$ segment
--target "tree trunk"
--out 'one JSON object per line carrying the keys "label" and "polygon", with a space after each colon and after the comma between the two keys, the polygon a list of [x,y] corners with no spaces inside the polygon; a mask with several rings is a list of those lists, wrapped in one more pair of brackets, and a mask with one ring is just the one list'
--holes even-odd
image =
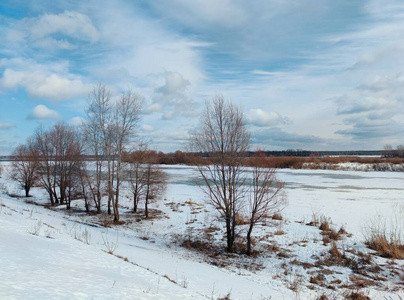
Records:
{"label": "tree trunk", "polygon": [[112,193],[112,182],[111,184],[112,179],[111,162],[111,160],[109,156],[108,159],[108,215],[111,215],[111,211]]}
{"label": "tree trunk", "polygon": [[146,191],[145,204],[145,215],[146,219],[147,219],[149,215],[148,212],[148,201],[150,188],[149,190],[149,185],[148,183]]}
{"label": "tree trunk", "polygon": [[227,245],[227,252],[232,253],[234,250],[234,237],[232,234],[231,218],[227,217],[226,218],[226,227]]}
{"label": "tree trunk", "polygon": [[29,197],[29,195],[30,187],[29,186],[25,186],[25,197]]}
{"label": "tree trunk", "polygon": [[134,203],[133,212],[137,212],[137,205],[138,207],[137,202],[137,192],[136,194],[135,192],[133,197]]}
{"label": "tree trunk", "polygon": [[145,204],[145,217],[147,220],[149,215],[148,212],[148,201],[146,197]]}
{"label": "tree trunk", "polygon": [[114,222],[119,222],[120,217],[119,212],[119,199],[120,177],[121,159],[120,155],[118,158],[117,166],[116,179],[116,184],[115,199],[114,204],[115,202],[114,209]]}
{"label": "tree trunk", "polygon": [[247,255],[251,255],[251,234],[253,229],[253,225],[254,225],[253,221],[251,221],[248,232],[247,233]]}

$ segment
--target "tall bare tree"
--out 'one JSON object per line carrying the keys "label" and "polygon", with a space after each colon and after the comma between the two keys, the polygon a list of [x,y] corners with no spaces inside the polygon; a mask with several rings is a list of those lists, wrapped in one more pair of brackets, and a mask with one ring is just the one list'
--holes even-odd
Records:
{"label": "tall bare tree", "polygon": [[135,129],[138,123],[140,116],[140,112],[143,102],[141,98],[132,91],[128,90],[126,93],[122,94],[118,102],[116,103],[115,108],[113,130],[114,147],[115,151],[116,164],[115,165],[116,169],[115,188],[114,186],[115,193],[115,197],[112,198],[114,211],[114,221],[119,222],[119,197],[121,181],[122,166],[122,156],[126,148],[133,139],[135,133]]}
{"label": "tall bare tree", "polygon": [[208,153],[212,165],[198,165],[198,169],[203,179],[204,184],[201,187],[210,200],[211,204],[216,208],[224,219],[226,224],[227,252],[234,252],[235,229],[236,223],[236,215],[240,209],[244,195],[245,172],[242,163],[242,155],[248,150],[250,138],[250,135],[246,127],[242,111],[236,106],[231,103],[224,100],[223,96],[218,95],[214,98],[211,104],[207,103],[200,120],[200,125],[196,131],[191,135],[191,146],[195,152],[199,152]]}
{"label": "tall bare tree", "polygon": [[251,174],[251,182],[249,200],[249,227],[247,233],[247,254],[251,255],[252,251],[251,246],[251,236],[254,226],[265,218],[266,218],[268,214],[276,212],[281,209],[286,205],[286,198],[281,193],[283,185],[277,178],[275,169],[266,167],[266,159],[263,157],[254,157],[249,161],[253,167]]}
{"label": "tall bare tree", "polygon": [[[99,84],[94,88],[87,101],[86,115],[88,120],[84,126],[85,130],[87,153],[94,156],[96,169],[94,176],[95,178],[93,186],[91,190],[98,212],[101,212],[103,189],[102,183],[104,164],[104,160],[107,159],[108,169],[108,194],[109,196],[112,189],[109,178],[111,174],[112,161],[111,163],[112,149],[111,141],[108,126],[112,121],[112,115],[111,92],[103,85]],[[111,214],[111,198],[108,196],[108,214]]]}
{"label": "tall bare tree", "polygon": [[15,159],[12,163],[11,177],[17,181],[21,184],[25,191],[25,196],[28,197],[30,196],[30,189],[37,183],[38,179],[38,169],[39,163],[38,158],[39,160],[38,150],[35,145],[33,139],[28,139],[26,144],[20,145],[13,151],[12,155]]}
{"label": "tall bare tree", "polygon": [[34,137],[36,146],[39,156],[39,160],[38,173],[41,185],[47,191],[51,205],[59,204],[58,198],[56,194],[55,188],[56,184],[55,165],[54,161],[55,159],[55,149],[51,145],[50,138],[50,134],[41,127],[37,129]]}
{"label": "tall bare tree", "polygon": [[140,111],[143,99],[130,90],[122,94],[117,102],[113,103],[111,99],[111,94],[104,85],[99,84],[89,96],[86,112],[89,121],[86,127],[87,136],[89,136],[90,150],[96,158],[96,174],[97,178],[95,188],[97,195],[97,201],[101,202],[102,192],[100,191],[103,166],[103,160],[106,160],[108,177],[107,181],[108,207],[108,214],[111,214],[111,205],[113,209],[115,222],[119,222],[119,202],[120,186],[122,181],[121,176],[123,164],[122,163],[122,156],[125,150],[133,138],[135,129],[139,120]]}

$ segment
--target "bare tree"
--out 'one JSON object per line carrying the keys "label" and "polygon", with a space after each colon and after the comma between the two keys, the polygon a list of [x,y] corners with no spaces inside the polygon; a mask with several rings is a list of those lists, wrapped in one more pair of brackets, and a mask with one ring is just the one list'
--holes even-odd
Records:
{"label": "bare tree", "polygon": [[[89,148],[93,153],[96,158],[96,176],[97,178],[95,188],[97,200],[100,204],[102,195],[101,190],[101,183],[103,164],[104,158],[107,163],[108,185],[107,183],[108,205],[108,214],[111,214],[111,205],[113,209],[115,222],[119,222],[119,197],[120,191],[122,167],[122,155],[134,135],[134,131],[139,120],[139,115],[142,104],[142,99],[130,90],[122,94],[117,103],[113,104],[111,100],[111,93],[107,90],[105,86],[100,84],[95,88],[89,97],[86,112],[89,121],[86,127],[86,131],[90,144]],[[102,206],[98,205],[99,209]]]}
{"label": "bare tree", "polygon": [[[110,134],[109,135],[108,124],[112,122],[112,115],[111,92],[103,85],[100,84],[95,87],[89,96],[87,102],[86,114],[88,119],[88,122],[84,124],[87,150],[90,154],[94,156],[96,169],[94,174],[95,180],[91,190],[98,212],[101,212],[103,190],[102,189],[102,184],[104,161],[107,158],[108,168],[108,179],[112,173],[111,166],[111,158],[112,154]],[[108,214],[111,214],[111,198],[108,196]],[[109,178],[108,180],[108,191],[112,189]],[[109,195],[112,193],[108,192]]]}
{"label": "bare tree", "polygon": [[76,131],[63,123],[59,123],[54,125],[51,129],[45,131],[41,128],[37,130],[35,138],[35,146],[38,150],[39,158],[38,174],[43,186],[49,194],[51,204],[65,204],[68,210],[77,184],[77,169],[82,157],[82,145],[81,140]]}
{"label": "bare tree", "polygon": [[35,146],[33,139],[28,139],[26,144],[18,146],[13,152],[12,155],[15,159],[12,164],[11,177],[17,181],[21,184],[25,191],[25,196],[28,197],[30,196],[30,189],[36,184],[38,180],[38,176],[37,172],[39,164],[38,157],[38,150]]}
{"label": "bare tree", "polygon": [[146,177],[145,167],[147,155],[147,144],[141,144],[138,150],[131,153],[127,155],[127,160],[130,166],[129,175],[129,180],[131,189],[133,196],[133,211],[137,213],[138,206],[140,201],[144,195],[145,191],[145,175]]}
{"label": "bare tree", "polygon": [[404,145],[397,145],[396,150],[396,152],[398,157],[403,158],[404,156]]}
{"label": "bare tree", "polygon": [[212,165],[198,165],[198,169],[203,179],[202,189],[209,198],[211,203],[219,212],[224,219],[226,224],[227,252],[233,252],[235,236],[236,216],[241,207],[242,201],[244,194],[243,186],[245,181],[245,175],[244,168],[242,164],[242,155],[249,148],[250,135],[246,128],[242,111],[230,102],[226,102],[222,96],[216,96],[213,100],[212,104],[207,103],[200,120],[200,126],[191,136],[191,146],[195,152],[199,152],[208,153]]}
{"label": "bare tree", "polygon": [[265,218],[266,218],[269,213],[273,213],[283,208],[286,203],[286,198],[281,193],[283,186],[281,182],[277,180],[275,168],[265,168],[266,160],[264,157],[254,157],[250,160],[253,167],[251,186],[249,201],[249,227],[247,233],[247,254],[251,256],[251,236],[254,226]]}
{"label": "bare tree", "polygon": [[72,197],[77,193],[78,179],[78,170],[82,155],[82,145],[81,140],[77,132],[65,124],[63,123],[58,123],[51,129],[49,133],[51,146],[54,148],[55,154],[54,164],[55,166],[55,179],[54,181],[58,187],[59,191],[58,194],[55,190],[54,194],[59,196],[60,204],[66,204],[66,209],[70,209]]}
{"label": "bare tree", "polygon": [[149,151],[146,158],[147,162],[145,166],[143,178],[144,191],[145,207],[145,216],[146,220],[149,216],[148,206],[150,202],[155,201],[165,193],[167,181],[167,176],[156,163],[157,158],[154,151]]}
{"label": "bare tree", "polygon": [[390,144],[386,144],[385,146],[384,144],[384,149],[382,153],[383,153],[383,157],[387,158],[392,157],[394,156],[394,152],[393,148]]}
{"label": "bare tree", "polygon": [[56,184],[55,181],[55,166],[54,162],[55,156],[55,151],[50,142],[50,137],[49,132],[44,131],[42,127],[37,129],[35,136],[35,146],[38,150],[39,155],[39,159],[38,174],[42,187],[44,187],[48,194],[51,205],[54,205],[58,203],[58,199],[54,188]]}
{"label": "bare tree", "polygon": [[116,167],[115,192],[115,198],[112,198],[114,211],[114,221],[119,222],[119,197],[121,181],[122,165],[122,156],[127,146],[131,141],[134,136],[134,132],[140,117],[140,111],[143,102],[141,98],[129,89],[126,93],[122,94],[118,102],[115,107],[114,120],[113,128],[114,128],[113,135],[115,147]]}
{"label": "bare tree", "polygon": [[[83,198],[86,212],[90,212],[90,198],[95,195],[93,192],[93,184],[87,170],[87,165],[83,159],[77,166],[76,173],[77,178],[79,185],[79,192],[78,192]],[[96,207],[98,212],[97,202],[98,201],[94,201]]]}

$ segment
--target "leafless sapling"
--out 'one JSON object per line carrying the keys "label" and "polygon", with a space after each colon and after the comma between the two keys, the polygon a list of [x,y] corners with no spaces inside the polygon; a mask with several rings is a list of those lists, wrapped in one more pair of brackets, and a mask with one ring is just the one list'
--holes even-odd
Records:
{"label": "leafless sapling", "polygon": [[254,157],[249,160],[252,164],[251,179],[251,183],[249,195],[249,225],[246,238],[247,240],[247,254],[251,255],[252,251],[251,246],[251,236],[254,226],[265,218],[269,213],[274,213],[283,208],[286,203],[286,199],[282,193],[283,184],[277,179],[275,169],[266,167],[266,159],[262,157]]}

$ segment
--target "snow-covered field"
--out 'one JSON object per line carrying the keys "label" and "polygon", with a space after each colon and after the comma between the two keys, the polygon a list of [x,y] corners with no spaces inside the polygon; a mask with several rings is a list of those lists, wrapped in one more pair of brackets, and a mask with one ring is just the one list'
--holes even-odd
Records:
{"label": "snow-covered field", "polygon": [[[66,212],[64,206],[52,209],[26,202],[24,197],[12,197],[8,195],[23,194],[20,188],[3,173],[0,183],[0,299],[218,299],[230,294],[230,299],[317,299],[321,294],[331,299],[343,299],[348,291],[357,289],[374,299],[403,299],[404,263],[398,260],[393,263],[388,259],[373,256],[370,263],[361,262],[360,255],[370,252],[363,243],[363,233],[370,221],[388,219],[386,226],[390,226],[390,220],[400,216],[404,202],[404,174],[397,172],[373,172],[278,169],[278,178],[284,182],[288,205],[282,212],[283,220],[269,220],[255,229],[256,249],[261,252],[257,257],[200,251],[180,245],[187,240],[208,241],[219,248],[223,247],[223,225],[194,182],[198,174],[192,166],[168,166],[163,168],[169,175],[169,183],[165,198],[151,205],[155,218],[144,220],[141,213],[135,214],[131,212],[130,192],[122,199],[122,219],[126,224],[103,227],[113,218],[105,214],[88,216],[82,211],[83,203],[75,201],[71,212]],[[325,215],[337,230],[343,225],[348,233],[336,242],[344,257],[343,263],[318,263],[326,260],[332,243],[325,245],[319,227],[304,225],[312,220],[313,216]],[[35,188],[29,202],[46,203],[47,199],[43,190]],[[245,235],[245,228],[239,226],[241,236]],[[378,270],[363,272],[363,268]],[[319,278],[317,283],[311,278]]]}

